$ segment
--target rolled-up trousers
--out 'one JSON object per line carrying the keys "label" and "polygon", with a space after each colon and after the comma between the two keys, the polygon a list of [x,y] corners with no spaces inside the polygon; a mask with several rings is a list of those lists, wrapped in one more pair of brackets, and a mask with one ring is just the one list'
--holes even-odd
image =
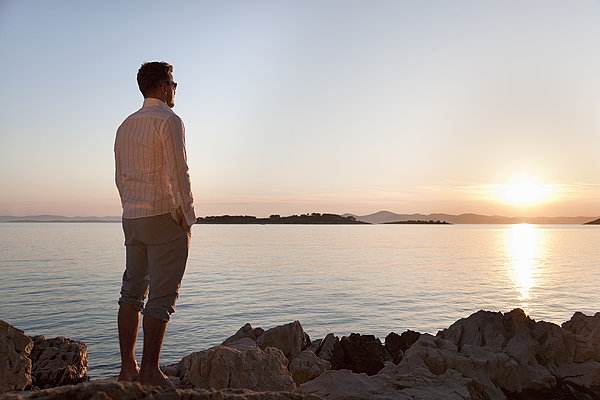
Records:
{"label": "rolled-up trousers", "polygon": [[[145,315],[151,316],[164,321],[169,321],[171,315],[175,310],[175,304],[179,294],[179,290],[186,266],[188,255],[190,236],[173,218],[170,213],[162,215],[122,220],[126,250],[126,266],[123,276],[119,304],[130,304]],[[144,306],[145,298],[149,298]]]}

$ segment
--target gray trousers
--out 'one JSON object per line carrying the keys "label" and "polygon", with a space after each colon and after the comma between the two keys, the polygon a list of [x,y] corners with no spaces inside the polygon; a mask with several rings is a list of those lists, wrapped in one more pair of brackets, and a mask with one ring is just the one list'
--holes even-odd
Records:
{"label": "gray trousers", "polygon": [[[164,321],[169,321],[171,315],[175,310],[175,304],[186,265],[188,254],[190,235],[176,223],[170,213],[156,216],[128,219],[123,218],[122,222],[125,239],[126,253],[126,268],[123,275],[119,304],[130,304],[143,313]],[[148,301],[144,307],[144,300],[148,295]]]}

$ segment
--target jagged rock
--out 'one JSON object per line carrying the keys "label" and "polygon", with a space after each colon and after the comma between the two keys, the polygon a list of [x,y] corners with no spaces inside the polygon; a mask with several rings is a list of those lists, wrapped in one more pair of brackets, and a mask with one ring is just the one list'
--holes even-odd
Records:
{"label": "jagged rock", "polygon": [[305,350],[293,358],[288,367],[296,384],[301,384],[315,378],[326,370],[331,368],[330,362],[317,357],[313,351]]}
{"label": "jagged rock", "polygon": [[[478,384],[487,397],[482,398],[495,400],[504,398],[502,390],[497,384],[503,385],[505,389],[517,392],[522,390],[522,384],[534,384],[528,379],[540,379],[526,374],[526,367],[521,367],[518,363],[503,352],[496,352],[484,347],[465,345],[461,352],[454,343],[439,337],[423,334],[406,352],[400,364],[392,366],[394,374],[419,376],[428,374],[441,375],[449,371],[456,371],[462,376],[470,379]],[[546,385],[540,384],[536,385],[536,389],[551,386],[551,381]],[[384,372],[389,374],[391,367]]]}
{"label": "jagged rock", "polygon": [[339,342],[334,345],[333,355],[331,362],[333,369],[349,369],[355,372],[359,373],[363,372],[369,375],[373,375],[380,371],[384,366],[384,348],[379,339],[372,335],[361,335],[353,332],[349,337],[343,337]]}
{"label": "jagged rock", "polygon": [[275,347],[281,350],[288,359],[291,359],[307,348],[310,344],[310,340],[303,330],[299,321],[294,321],[294,322],[287,324],[274,327],[265,331],[262,335],[258,337],[256,341],[259,347],[263,349],[269,347]]}
{"label": "jagged rock", "polygon": [[259,336],[260,336],[264,333],[264,329],[258,327],[253,329],[250,323],[247,323],[239,329],[236,333],[221,343],[224,345],[229,345],[236,344],[235,348],[240,343],[249,343],[249,341],[241,339],[250,339],[255,342]]}
{"label": "jagged rock", "polygon": [[448,328],[438,333],[438,336],[450,340],[457,346],[459,351],[466,345],[485,347],[495,352],[504,352],[522,364],[543,365],[553,365],[572,361],[575,353],[575,337],[555,324],[544,322],[536,322],[525,315],[522,309],[516,309],[506,314],[480,311],[464,319],[459,320]]}
{"label": "jagged rock", "polygon": [[413,344],[419,339],[420,333],[410,330],[408,330],[399,335],[393,332],[392,332],[386,336],[385,341],[385,347],[388,352],[391,356],[394,363],[397,364],[400,362],[405,351]]}
{"label": "jagged rock", "polygon": [[600,313],[597,313],[593,316],[587,316],[580,312],[576,312],[569,321],[563,323],[561,328],[575,335],[575,339],[576,343],[574,360],[575,362],[596,361],[600,361]]}
{"label": "jagged rock", "polygon": [[331,361],[336,343],[339,343],[339,338],[332,333],[330,333],[325,336],[315,354],[324,360]]}
{"label": "jagged rock", "polygon": [[309,350],[317,354],[322,342],[323,342],[323,339],[315,339],[317,340],[313,340],[307,350]]}
{"label": "jagged rock", "polygon": [[258,391],[275,390],[293,390],[295,385],[291,375],[287,368],[288,360],[280,350],[274,347],[261,348],[255,347],[245,350],[240,350],[234,347],[221,345],[202,351],[193,353],[181,359],[177,372],[182,384],[192,386],[196,388],[245,388]]}
{"label": "jagged rock", "polygon": [[541,364],[547,367],[552,367],[564,363],[569,363],[574,361],[576,346],[576,339],[573,334],[561,328],[555,324],[541,321],[536,323],[532,331],[532,335],[539,344],[535,356],[536,360]]}
{"label": "jagged rock", "polygon": [[63,337],[59,337],[48,339],[41,335],[33,337],[33,350],[31,354],[32,364],[32,375],[33,385],[42,388],[46,388],[83,382],[88,379],[87,374],[88,359],[87,358],[87,347],[84,343]]}
{"label": "jagged rock", "polygon": [[12,393],[0,397],[3,400],[58,400],[71,399],[112,400],[221,400],[321,400],[316,396],[296,392],[280,391],[257,392],[246,389],[165,389],[157,387],[142,386],[138,383],[128,383],[104,380],[66,386],[27,393]]}
{"label": "jagged rock", "polygon": [[0,393],[13,390],[22,390],[31,386],[32,382],[32,375],[31,377],[32,365],[30,356],[33,346],[32,340],[21,331],[4,321],[0,320]]}
{"label": "jagged rock", "polygon": [[[543,350],[549,347],[549,343],[566,343],[565,348],[569,348],[569,339],[565,336],[559,342],[554,335],[558,333],[547,323],[536,328],[536,322],[527,317],[522,310],[516,309],[506,314],[480,311],[465,319],[461,319],[446,329],[438,333],[438,338],[447,339],[457,350],[448,349],[448,345],[444,343],[445,349],[423,351],[424,347],[419,347],[420,355],[431,365],[436,359],[438,368],[453,368],[485,385],[492,394],[502,390],[518,393],[526,389],[535,390],[547,389],[556,385],[556,377],[545,365],[555,365],[558,356],[552,353],[544,354]],[[408,350],[408,355],[423,337]],[[441,342],[434,342],[439,348]],[[495,393],[496,398],[504,398]],[[542,340],[541,344],[536,337]],[[544,366],[539,361],[544,361]],[[563,358],[562,354],[558,359]]]}

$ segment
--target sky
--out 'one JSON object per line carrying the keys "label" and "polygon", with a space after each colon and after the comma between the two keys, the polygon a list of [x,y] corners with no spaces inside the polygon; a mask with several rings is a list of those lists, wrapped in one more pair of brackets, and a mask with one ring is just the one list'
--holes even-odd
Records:
{"label": "sky", "polygon": [[[196,211],[198,216],[229,214],[267,215],[318,212],[366,214],[385,209],[401,213],[473,213],[515,216],[600,216],[600,1],[578,1],[284,1],[153,2],[149,1],[0,1],[0,57],[4,73],[0,93],[0,215],[51,214],[89,216],[120,215],[121,207],[114,181],[114,135],[123,118],[140,108],[143,100],[136,83],[136,71],[143,62],[162,60],[174,65],[174,78],[178,83],[175,111],[185,121],[187,151]],[[521,196],[505,195],[521,187]]]}

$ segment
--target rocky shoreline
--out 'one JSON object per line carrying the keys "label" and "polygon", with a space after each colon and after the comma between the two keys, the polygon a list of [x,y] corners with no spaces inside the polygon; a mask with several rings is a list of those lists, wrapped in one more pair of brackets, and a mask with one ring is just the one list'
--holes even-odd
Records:
{"label": "rocky shoreline", "polygon": [[434,335],[410,331],[388,334],[383,341],[374,336],[355,333],[340,338],[332,334],[312,341],[298,321],[266,329],[246,324],[219,345],[187,355],[176,363],[163,368],[177,386],[176,390],[142,386],[137,383],[122,383],[106,379],[89,382],[87,374],[87,346],[83,343],[62,337],[50,339],[40,336],[32,337],[0,320],[0,394],[0,399],[124,399],[319,400],[464,399],[487,400],[556,399],[589,400],[600,399],[600,312],[591,317],[578,312],[561,325],[531,319],[519,308],[507,313],[480,311],[460,320]]}

